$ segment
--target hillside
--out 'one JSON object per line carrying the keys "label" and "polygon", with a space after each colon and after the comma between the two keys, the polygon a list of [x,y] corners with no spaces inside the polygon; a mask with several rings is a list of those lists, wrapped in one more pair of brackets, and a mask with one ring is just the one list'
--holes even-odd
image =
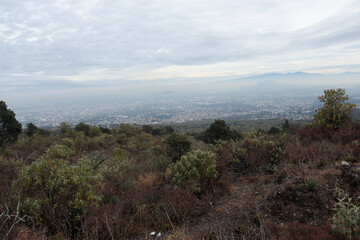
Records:
{"label": "hillside", "polygon": [[[0,235],[5,239],[192,239],[348,239],[359,239],[360,213],[360,122],[348,118],[331,120],[326,114],[336,113],[340,108],[327,109],[328,101],[317,113],[314,123],[306,125],[283,122],[279,128],[274,126],[267,131],[259,130],[248,132],[232,129],[222,119],[211,122],[205,130],[186,135],[177,132],[170,126],[158,128],[146,124],[140,128],[124,124],[111,129],[80,123],[73,128],[64,123],[57,129],[48,131],[31,124],[18,136],[3,130],[0,158]],[[4,124],[11,118],[3,118]]]}
{"label": "hillside", "polygon": [[[1,230],[3,234],[10,230],[9,238],[20,239],[64,239],[74,238],[79,239],[148,239],[152,231],[161,232],[161,239],[339,239],[339,235],[331,230],[329,219],[334,215],[333,205],[337,202],[333,191],[337,186],[350,194],[353,203],[359,205],[359,190],[360,122],[351,122],[335,133],[319,127],[307,127],[300,129],[294,125],[285,132],[274,135],[245,133],[242,140],[218,141],[214,144],[206,144],[188,136],[184,141],[190,141],[192,150],[215,153],[217,177],[205,176],[198,178],[184,178],[185,185],[175,185],[171,157],[172,151],[182,151],[171,149],[168,132],[161,136],[153,136],[140,129],[125,125],[104,134],[98,127],[91,127],[89,133],[69,129],[65,126],[59,131],[41,135],[37,132],[32,137],[22,134],[16,143],[5,146],[1,153],[1,182],[2,220],[5,224]],[[16,220],[16,224],[3,217],[12,213],[11,220]],[[349,166],[340,165],[342,161],[348,161]],[[82,172],[78,175],[73,175],[69,172]],[[90,182],[89,186],[81,181]],[[51,171],[57,172],[52,176]]]}

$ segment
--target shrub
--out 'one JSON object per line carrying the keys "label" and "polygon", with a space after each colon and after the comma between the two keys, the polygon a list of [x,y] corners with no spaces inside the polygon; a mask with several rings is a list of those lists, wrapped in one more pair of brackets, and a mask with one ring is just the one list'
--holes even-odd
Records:
{"label": "shrub", "polygon": [[93,152],[87,156],[88,157],[82,159],[81,161],[88,166],[101,173],[104,177],[121,176],[126,169],[127,165],[123,158],[123,152],[121,149],[117,148],[113,150],[115,151],[113,156],[109,156],[104,153],[105,152],[97,151]]}
{"label": "shrub", "polygon": [[45,225],[53,232],[66,231],[70,236],[74,236],[81,225],[80,216],[85,213],[88,207],[101,199],[98,191],[102,186],[101,182],[102,176],[94,171],[85,161],[79,160],[77,165],[70,165],[68,158],[72,155],[72,151],[64,145],[57,145],[50,148],[45,155],[35,161],[21,172],[18,180],[16,186],[23,203],[22,208],[23,212],[34,217],[36,225]]}
{"label": "shrub", "polygon": [[166,138],[165,142],[167,146],[166,149],[167,154],[173,161],[174,162],[178,161],[183,155],[190,151],[191,146],[191,142],[188,140],[186,136],[173,132]]}
{"label": "shrub", "polygon": [[215,179],[218,177],[218,173],[216,170],[216,158],[213,152],[197,150],[184,155],[179,162],[177,162],[171,166],[171,174],[172,180],[176,185],[180,187],[184,187],[186,182],[190,182],[194,184],[195,190],[196,192],[200,193],[205,191],[211,179]]}
{"label": "shrub", "polygon": [[272,238],[270,239],[285,240],[290,240],[288,239],[297,240],[325,240],[323,239],[330,240],[335,240],[335,238],[329,233],[330,231],[331,230],[326,227],[328,226],[316,226],[311,224],[299,223],[298,221],[294,221],[294,222],[287,223],[285,228],[280,232],[280,236],[277,238]]}
{"label": "shrub", "polygon": [[148,148],[152,145],[154,141],[154,137],[151,135],[147,133],[143,132],[140,133],[132,137],[130,137],[128,144],[129,148],[135,151],[140,151],[144,150]]}
{"label": "shrub", "polygon": [[360,227],[360,207],[352,203],[351,204],[351,199],[347,193],[337,187],[335,190],[337,197],[338,202],[335,203],[333,209],[335,212],[331,220],[332,222],[332,230],[342,233],[345,238],[350,239],[358,239],[360,236],[359,225]]}
{"label": "shrub", "polygon": [[265,173],[270,174],[276,173],[275,172],[277,169],[277,165],[270,162],[271,163],[266,163],[268,164],[264,165],[263,169]]}
{"label": "shrub", "polygon": [[309,191],[315,191],[318,185],[318,183],[315,179],[311,178],[309,178],[305,180],[305,184],[306,186]]}
{"label": "shrub", "polygon": [[75,149],[75,143],[72,139],[68,138],[64,138],[61,140],[61,144],[66,146],[71,149]]}
{"label": "shrub", "polygon": [[89,136],[92,137],[100,136],[102,132],[101,131],[97,126],[91,126],[89,129]]}

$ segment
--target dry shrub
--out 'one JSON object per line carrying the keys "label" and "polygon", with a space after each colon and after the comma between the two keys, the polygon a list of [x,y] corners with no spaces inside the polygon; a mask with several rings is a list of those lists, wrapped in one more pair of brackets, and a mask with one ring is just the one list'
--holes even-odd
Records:
{"label": "dry shrub", "polygon": [[295,222],[288,223],[284,229],[280,232],[279,237],[272,238],[275,240],[275,239],[280,240],[325,240],[323,239],[330,240],[335,240],[334,236],[330,235],[331,230],[329,225],[321,226],[316,226],[309,224],[304,224],[297,222],[299,221],[293,221]]}
{"label": "dry shrub", "polygon": [[291,136],[288,136],[286,144],[285,144],[282,157],[284,161],[289,162],[294,164],[305,163],[311,163],[318,167],[322,167],[326,165],[331,162],[337,161],[341,159],[348,154],[349,150],[340,143],[336,142],[332,142],[327,139],[318,139],[318,141],[315,141],[304,143],[295,135]]}
{"label": "dry shrub", "polygon": [[93,207],[87,216],[84,216],[84,223],[82,227],[82,234],[85,239],[118,239],[124,235],[128,228],[130,223],[127,217],[123,213],[123,204],[119,203],[114,204],[109,202],[108,204],[104,204],[100,207]]}
{"label": "dry shrub", "polygon": [[[14,235],[13,233],[10,239],[25,240],[44,240],[48,239],[48,238],[45,233],[45,230],[30,229],[29,227],[22,225],[17,227],[14,230]],[[65,238],[63,239],[65,240]]]}
{"label": "dry shrub", "polygon": [[159,202],[166,207],[166,211],[170,218],[172,222],[176,224],[184,222],[188,218],[193,214],[197,203],[199,201],[194,194],[193,194],[181,189],[173,189],[171,190],[166,190],[162,191],[161,196],[162,196]]}
{"label": "dry shrub", "polygon": [[175,230],[173,233],[169,234],[167,238],[165,239],[168,240],[193,240],[193,238],[183,229],[177,229],[179,230]]}
{"label": "dry shrub", "polygon": [[196,205],[197,199],[195,195],[181,189],[176,189],[170,190],[163,190],[158,192],[160,198],[158,202],[147,203],[140,205],[137,209],[137,215],[134,220],[145,230],[152,230],[163,231],[174,228],[177,225],[184,222],[185,220],[193,214]]}
{"label": "dry shrub", "polygon": [[245,162],[250,165],[252,166],[256,166],[257,167],[262,166],[271,160],[273,146],[267,144],[266,145],[264,141],[260,141],[256,139],[247,139],[243,141],[242,146],[242,147],[246,149]]}

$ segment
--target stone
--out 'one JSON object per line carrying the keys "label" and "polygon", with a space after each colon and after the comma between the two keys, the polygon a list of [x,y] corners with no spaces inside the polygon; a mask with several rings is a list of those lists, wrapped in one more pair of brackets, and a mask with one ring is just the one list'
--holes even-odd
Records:
{"label": "stone", "polygon": [[350,166],[350,164],[348,162],[344,161],[342,161],[341,164],[343,166]]}

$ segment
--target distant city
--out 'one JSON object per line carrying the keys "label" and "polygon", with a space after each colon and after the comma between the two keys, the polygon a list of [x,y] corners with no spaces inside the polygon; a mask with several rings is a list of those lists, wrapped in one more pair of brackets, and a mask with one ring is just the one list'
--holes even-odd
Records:
{"label": "distant city", "polygon": [[[130,103],[118,103],[95,105],[90,106],[82,105],[66,105],[16,110],[18,120],[24,125],[31,122],[40,127],[54,127],[59,126],[62,122],[66,122],[74,126],[80,122],[84,122],[88,124],[111,127],[124,123],[129,124],[163,124],[180,123],[198,120],[225,118],[228,117],[237,117],[241,119],[282,119],[286,118],[292,120],[311,120],[315,110],[320,104],[315,97],[268,96],[264,97],[215,97],[203,97],[189,97],[181,99],[172,98],[168,99],[145,101],[137,101]],[[360,106],[360,97],[354,97],[350,100]]]}

